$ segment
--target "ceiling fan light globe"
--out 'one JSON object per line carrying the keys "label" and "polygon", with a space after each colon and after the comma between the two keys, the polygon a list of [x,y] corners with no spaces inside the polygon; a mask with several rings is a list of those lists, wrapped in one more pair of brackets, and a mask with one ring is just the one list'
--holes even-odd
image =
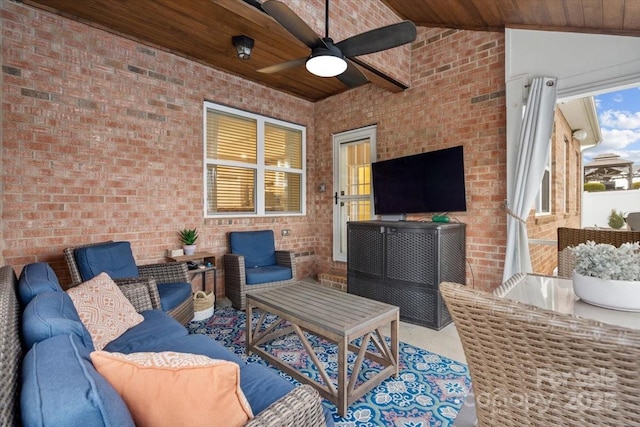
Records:
{"label": "ceiling fan light globe", "polygon": [[341,57],[329,54],[323,55],[313,55],[307,60],[305,65],[307,70],[314,75],[321,77],[334,77],[343,73],[347,68],[347,62]]}

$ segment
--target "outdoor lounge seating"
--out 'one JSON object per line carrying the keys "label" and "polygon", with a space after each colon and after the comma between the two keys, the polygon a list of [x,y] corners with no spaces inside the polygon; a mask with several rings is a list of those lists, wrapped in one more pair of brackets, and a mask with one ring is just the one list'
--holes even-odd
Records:
{"label": "outdoor lounge seating", "polygon": [[452,316],[463,346],[473,385],[478,426],[537,426],[568,425],[574,426],[617,425],[638,425],[640,402],[637,398],[637,391],[640,387],[640,331],[550,311],[503,298],[458,284],[445,282],[440,285],[440,291]]}
{"label": "outdoor lounge seating", "polygon": [[625,219],[628,227],[631,231],[640,231],[640,212],[630,212]]}
{"label": "outdoor lounge seating", "polygon": [[287,251],[275,251],[274,234],[272,230],[262,230],[258,231],[229,232],[230,254],[224,254],[225,282],[226,296],[230,299],[234,308],[244,310],[246,306],[246,292],[251,291],[263,290],[292,283],[296,277],[295,260],[293,252]]}
{"label": "outdoor lounge seating", "polygon": [[608,229],[582,229],[559,227],[557,231],[558,277],[562,277],[571,278],[574,269],[575,261],[573,254],[567,248],[574,247],[580,244],[589,241],[593,241],[596,243],[604,243],[611,244],[617,247],[624,243],[640,241],[640,232]]}
{"label": "outdoor lounge seating", "polygon": [[[110,241],[67,248],[63,251],[71,276],[72,281],[71,286],[75,286],[98,275],[102,272],[106,272],[119,286],[145,281],[149,290],[152,308],[161,309],[184,325],[193,319],[194,313],[192,290],[188,274],[186,263],[161,263],[142,265],[136,265],[129,242],[114,242]],[[136,298],[124,288],[123,292],[130,299]]]}

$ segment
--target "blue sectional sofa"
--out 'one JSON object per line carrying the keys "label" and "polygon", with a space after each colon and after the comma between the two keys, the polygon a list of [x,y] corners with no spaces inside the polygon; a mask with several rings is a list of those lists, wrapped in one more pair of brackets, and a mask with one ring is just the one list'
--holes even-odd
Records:
{"label": "blue sectional sofa", "polygon": [[[19,281],[10,266],[0,268],[0,341],[3,351],[0,361],[0,380],[3,384],[0,418],[0,425],[49,426],[133,426],[133,421],[125,403],[115,390],[94,368],[89,355],[94,349],[90,334],[80,320],[71,299],[61,287],[55,274],[47,263],[36,263],[25,266]],[[105,351],[122,353],[171,351],[197,354],[238,363],[240,370],[240,384],[255,417],[245,425],[252,426],[316,426],[333,425],[331,415],[323,408],[317,391],[307,386],[295,387],[272,370],[260,364],[247,364],[230,351],[207,336],[188,333],[186,328],[161,310],[148,310],[141,313],[145,320],[106,345]]]}

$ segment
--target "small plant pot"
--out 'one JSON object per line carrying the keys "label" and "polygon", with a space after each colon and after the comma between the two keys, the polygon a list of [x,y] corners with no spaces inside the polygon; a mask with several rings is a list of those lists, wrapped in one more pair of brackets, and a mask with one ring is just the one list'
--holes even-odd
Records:
{"label": "small plant pot", "polygon": [[184,254],[187,255],[192,255],[195,253],[196,249],[196,245],[185,245],[183,246]]}

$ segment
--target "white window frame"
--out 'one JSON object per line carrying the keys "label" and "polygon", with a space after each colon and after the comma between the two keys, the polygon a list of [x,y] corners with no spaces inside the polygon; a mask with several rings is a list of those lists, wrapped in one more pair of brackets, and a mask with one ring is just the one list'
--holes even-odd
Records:
{"label": "white window frame", "polygon": [[[306,127],[296,124],[229,107],[211,102],[205,100],[203,109],[203,210],[205,218],[267,217],[300,216],[306,216]],[[257,155],[256,164],[248,164],[235,161],[210,159],[207,158],[207,110],[213,110],[255,120],[257,125]],[[212,214],[208,212],[208,189],[207,185],[208,175],[208,165],[218,165],[251,168],[256,170],[256,185],[255,189],[256,197],[255,204],[256,208],[255,212],[245,212]],[[270,124],[299,131],[302,135],[301,160],[301,168],[265,166],[264,149],[265,124]],[[268,169],[272,171],[297,173],[301,175],[301,212],[267,212],[265,205],[265,173]]]}
{"label": "white window frame", "polygon": [[[535,207],[536,215],[539,216],[551,215],[552,207],[552,185],[551,162],[551,148],[546,162],[543,176],[536,199],[536,205]],[[547,194],[548,198],[547,202],[548,206],[548,210],[543,210],[543,199],[544,191],[543,193],[544,178],[546,175],[548,178],[548,183]],[[550,147],[553,148],[553,145]]]}

